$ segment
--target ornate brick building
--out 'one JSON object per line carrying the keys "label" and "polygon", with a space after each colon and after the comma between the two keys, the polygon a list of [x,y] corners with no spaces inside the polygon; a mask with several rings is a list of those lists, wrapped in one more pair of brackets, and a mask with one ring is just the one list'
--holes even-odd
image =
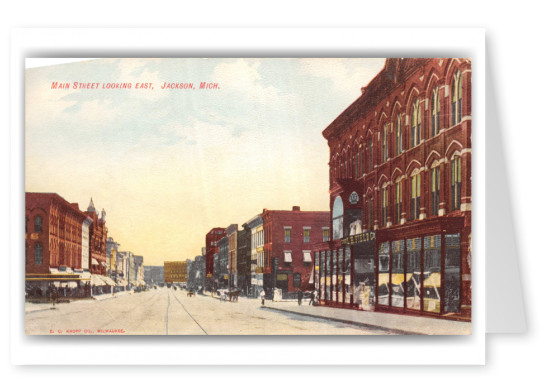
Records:
{"label": "ornate brick building", "polygon": [[471,62],[467,59],[415,59],[393,58],[387,60],[383,69],[362,91],[362,95],[329,125],[323,132],[330,149],[330,173],[331,241],[316,245],[316,287],[322,304],[376,309],[382,311],[470,319],[471,295],[470,245],[471,229]]}
{"label": "ornate brick building", "polygon": [[90,217],[92,221],[90,228],[90,259],[91,263],[90,267],[90,271],[94,274],[106,275],[107,269],[106,249],[107,243],[107,234],[106,219],[105,221],[106,214],[105,210],[101,210],[101,216],[99,216],[94,206],[92,198],[85,214]]}
{"label": "ornate brick building", "polygon": [[206,254],[205,258],[206,266],[206,289],[214,290],[214,255],[219,252],[219,250],[217,242],[222,238],[226,236],[225,228],[218,227],[210,230],[206,235]]}

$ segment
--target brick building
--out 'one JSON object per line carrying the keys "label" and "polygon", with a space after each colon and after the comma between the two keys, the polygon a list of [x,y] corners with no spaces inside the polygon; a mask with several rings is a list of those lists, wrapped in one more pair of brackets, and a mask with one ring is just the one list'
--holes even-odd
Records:
{"label": "brick building", "polygon": [[263,270],[263,285],[270,295],[274,285],[284,293],[293,293],[300,289],[304,291],[309,288],[309,281],[314,267],[312,255],[313,245],[318,242],[322,242],[324,237],[328,235],[330,218],[329,212],[317,211],[301,211],[299,206],[293,206],[291,211],[264,209],[262,215],[264,238],[263,251],[265,255],[265,266]]}
{"label": "brick building", "polygon": [[106,275],[107,269],[106,251],[107,243],[107,238],[106,215],[105,210],[101,210],[101,217],[97,212],[91,198],[87,211],[84,213],[93,220],[90,229],[90,259],[91,261],[90,270],[93,274]]}
{"label": "brick building", "polygon": [[215,278],[213,278],[214,272],[214,255],[218,253],[219,249],[217,244],[220,239],[226,235],[225,228],[216,227],[218,228],[212,228],[206,235],[206,252],[205,256],[206,268],[206,288],[209,289],[214,290],[214,282]]}
{"label": "brick building", "polygon": [[414,59],[395,58],[387,60],[383,69],[362,91],[362,95],[329,125],[323,132],[330,149],[329,171],[330,175],[331,241],[317,244],[315,254],[316,271],[315,282],[321,303],[326,305],[358,307],[416,315],[443,316],[470,319],[471,295],[470,245],[471,229],[471,62],[466,59]]}
{"label": "brick building", "polygon": [[47,291],[53,287],[71,290],[78,289],[83,290],[90,277],[85,275],[89,267],[89,253],[88,230],[93,220],[79,210],[78,204],[70,203],[55,193],[26,193],[25,195],[25,250],[26,291],[31,296],[45,296]]}

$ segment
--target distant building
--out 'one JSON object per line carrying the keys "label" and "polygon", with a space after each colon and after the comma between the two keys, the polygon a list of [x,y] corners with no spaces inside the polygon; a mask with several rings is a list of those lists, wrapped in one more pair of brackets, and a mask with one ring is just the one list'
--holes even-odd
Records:
{"label": "distant building", "polygon": [[229,276],[228,261],[229,239],[225,236],[220,239],[217,243],[218,253],[214,254],[214,283],[215,289],[225,289],[229,287]]}
{"label": "distant building", "polygon": [[171,284],[174,283],[187,283],[187,261],[176,261],[174,262],[164,262],[164,277],[165,283]]}
{"label": "distant building", "polygon": [[214,289],[214,281],[216,278],[212,276],[214,276],[214,257],[219,251],[218,244],[217,246],[218,241],[226,235],[225,228],[216,227],[218,228],[212,228],[206,235],[205,259],[206,265],[206,285],[207,289]]}
{"label": "distant building", "polygon": [[144,266],[144,279],[147,285],[154,285],[162,283],[164,283],[164,266]]}
{"label": "distant building", "polygon": [[138,286],[145,286],[144,273],[143,256],[138,255],[134,255],[134,265],[135,281],[135,285]]}
{"label": "distant building", "polygon": [[242,292],[249,295],[251,291],[251,245],[250,232],[251,232],[246,223],[242,225],[244,229],[237,232],[237,285]]}
{"label": "distant building", "polygon": [[254,297],[258,296],[263,288],[263,276],[265,264],[264,259],[264,252],[263,248],[264,244],[264,236],[262,216],[259,214],[250,219],[244,226],[246,225],[250,231],[250,265],[251,287],[251,293]]}
{"label": "distant building", "polygon": [[107,268],[106,257],[107,230],[106,223],[106,213],[103,209],[100,217],[94,206],[92,198],[85,214],[92,219],[92,223],[90,227],[90,256],[91,262],[90,269],[93,275],[94,274],[106,275]]}
{"label": "distant building", "polygon": [[206,274],[205,256],[199,255],[192,260],[188,262],[188,278],[187,285],[188,289],[196,289],[196,290],[205,288],[205,278]]}

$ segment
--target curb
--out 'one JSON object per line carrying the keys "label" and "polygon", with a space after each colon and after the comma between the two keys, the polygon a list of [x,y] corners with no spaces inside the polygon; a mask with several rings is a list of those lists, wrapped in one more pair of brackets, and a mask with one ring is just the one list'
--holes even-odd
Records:
{"label": "curb", "polygon": [[263,306],[260,308],[264,309],[277,311],[286,312],[309,317],[327,320],[358,326],[363,327],[368,327],[372,329],[384,331],[388,331],[402,335],[428,335],[423,333],[404,331],[404,330],[369,324],[350,320],[334,318],[326,316],[310,314],[291,310],[271,307]]}

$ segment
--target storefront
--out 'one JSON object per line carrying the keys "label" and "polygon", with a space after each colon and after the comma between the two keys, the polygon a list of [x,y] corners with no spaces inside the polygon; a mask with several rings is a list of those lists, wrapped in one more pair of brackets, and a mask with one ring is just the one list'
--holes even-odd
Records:
{"label": "storefront", "polygon": [[465,311],[462,305],[469,301],[464,296],[470,289],[469,281],[463,281],[468,257],[468,233],[463,216],[425,220],[350,236],[337,240],[317,244],[314,250],[314,283],[321,305],[356,308],[357,309],[431,316],[443,316],[459,319],[470,319],[470,311]]}

